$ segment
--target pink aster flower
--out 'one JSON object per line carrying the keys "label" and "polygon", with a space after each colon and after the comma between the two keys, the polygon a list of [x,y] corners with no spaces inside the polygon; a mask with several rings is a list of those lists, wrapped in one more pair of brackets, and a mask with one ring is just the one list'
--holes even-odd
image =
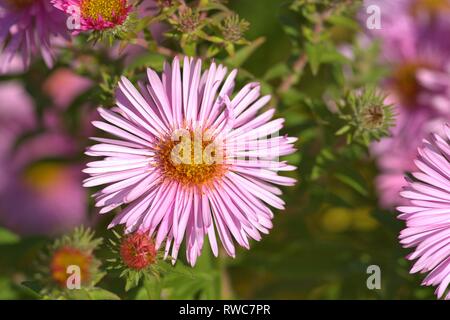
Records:
{"label": "pink aster flower", "polygon": [[70,20],[74,35],[84,31],[96,31],[114,28],[114,27],[122,25],[127,19],[131,9],[126,0],[51,0],[51,2],[55,7],[69,15],[74,20]]}
{"label": "pink aster flower", "polygon": [[[445,126],[445,139],[435,133],[431,139],[425,141],[424,146],[419,149],[419,156],[416,162],[418,170],[412,174],[415,179],[408,179],[408,185],[400,195],[408,200],[408,204],[397,209],[401,212],[399,218],[406,221],[406,228],[400,233],[401,244],[408,248],[415,247],[415,251],[408,256],[409,260],[417,260],[412,268],[411,273],[419,272],[428,274],[422,285],[431,286],[437,286],[436,294],[439,298],[443,298],[450,282],[450,161],[450,128]],[[450,291],[444,298],[450,299]]]}
{"label": "pink aster flower", "polygon": [[380,29],[370,29],[370,34],[383,40],[383,52],[388,60],[396,59],[413,55],[417,47],[423,44],[422,40],[430,41],[438,39],[429,38],[431,33],[440,37],[445,37],[446,31],[450,25],[449,21],[450,9],[450,0],[364,0],[363,10],[359,15],[360,20],[365,24],[370,15],[374,13],[373,8],[378,8],[380,15]]}
{"label": "pink aster flower", "polygon": [[258,115],[258,111],[269,102],[270,96],[260,97],[260,84],[248,83],[236,95],[232,96],[237,70],[232,71],[227,77],[227,70],[224,66],[213,63],[207,71],[201,74],[201,61],[186,57],[181,71],[179,60],[175,58],[172,65],[166,64],[161,79],[155,71],[148,69],[148,82],[139,84],[140,92],[124,76],[120,81],[117,93],[117,107],[111,110],[98,109],[105,122],[92,122],[95,126],[111,134],[117,138],[93,138],[100,143],[89,148],[86,155],[104,158],[102,160],[89,163],[84,171],[92,176],[85,181],[85,187],[107,185],[96,194],[96,205],[102,208],[100,213],[105,213],[126,204],[125,209],[113,219],[110,228],[122,223],[127,233],[146,232],[154,238],[157,249],[165,242],[166,258],[169,253],[175,263],[181,243],[185,238],[187,260],[193,266],[201,252],[207,234],[214,256],[218,254],[217,233],[228,255],[235,257],[234,239],[242,247],[249,248],[249,238],[261,240],[261,233],[267,233],[272,227],[273,214],[268,205],[284,210],[284,201],[279,197],[282,191],[273,184],[292,186],[296,179],[277,175],[278,171],[295,170],[293,166],[277,160],[279,156],[290,154],[295,151],[293,144],[295,138],[273,136],[283,125],[284,119],[271,120],[274,114],[274,108]]}
{"label": "pink aster flower", "polygon": [[67,29],[65,25],[65,19],[64,15],[54,8],[48,0],[0,0],[0,71],[3,73],[18,53],[22,57],[22,61],[24,68],[28,66],[33,56],[40,53],[46,64],[51,67],[55,58],[52,45],[55,40],[68,39]]}

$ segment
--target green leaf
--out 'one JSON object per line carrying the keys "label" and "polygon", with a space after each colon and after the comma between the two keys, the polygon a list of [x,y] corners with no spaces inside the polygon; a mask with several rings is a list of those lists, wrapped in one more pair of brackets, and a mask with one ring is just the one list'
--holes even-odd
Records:
{"label": "green leaf", "polygon": [[351,126],[350,125],[346,125],[344,126],[337,131],[336,134],[337,136],[342,135],[348,132],[351,128]]}
{"label": "green leaf", "polygon": [[148,53],[146,54],[138,57],[127,67],[127,71],[136,69],[141,68],[145,68],[149,67],[155,70],[160,71],[163,69],[163,65],[165,60],[165,57],[159,54],[155,53]]}
{"label": "green leaf", "polygon": [[138,285],[140,280],[140,276],[139,272],[124,270],[121,275],[121,277],[123,276],[126,278],[125,283],[125,291],[127,291],[127,292]]}
{"label": "green leaf", "polygon": [[109,291],[102,288],[96,288],[98,287],[87,290],[89,297],[90,295],[91,300],[120,300],[120,297],[118,296],[114,293]]}
{"label": "green leaf", "polygon": [[43,287],[41,283],[37,281],[25,281],[21,283],[22,288],[24,288],[26,292],[38,299],[41,299],[42,297],[40,293],[42,291]]}
{"label": "green leaf", "polygon": [[[12,282],[12,280],[7,277],[0,277],[0,300],[10,300],[17,299],[18,297],[18,290],[14,287],[16,287]],[[30,296],[36,296],[36,292],[32,291]],[[27,292],[30,291],[28,290],[30,289],[26,288]],[[24,287],[23,286],[19,289],[23,289]]]}
{"label": "green leaf", "polygon": [[104,289],[95,287],[95,288],[86,289],[86,288],[70,290],[65,291],[65,296],[67,299],[74,300],[120,300],[120,298],[115,294],[111,292]]}
{"label": "green leaf", "polygon": [[260,37],[254,41],[249,45],[238,50],[234,56],[230,57],[225,60],[225,63],[233,67],[238,67],[242,66],[259,47],[265,42],[265,38],[264,37]]}
{"label": "green leaf", "polygon": [[75,300],[95,300],[93,299],[92,299],[87,290],[83,289],[77,289],[73,290],[67,290],[67,292],[64,297],[66,298],[64,299]]}
{"label": "green leaf", "polygon": [[319,72],[320,65],[324,63],[334,64],[339,63],[345,63],[348,59],[339,52],[334,46],[327,43],[320,43],[316,44],[312,43],[306,43],[305,46],[305,50],[308,57],[311,70],[314,76]]}
{"label": "green leaf", "polygon": [[149,275],[146,275],[144,279],[144,286],[146,290],[148,298],[148,299],[153,300],[160,300],[161,298],[161,289],[162,291],[161,281],[158,277]]}
{"label": "green leaf", "polygon": [[14,244],[19,242],[20,241],[20,237],[17,235],[6,229],[2,228],[0,228],[0,245]]}
{"label": "green leaf", "polygon": [[[368,192],[364,186],[364,181],[361,181],[362,180],[355,177],[356,176],[350,177],[349,175],[338,173],[336,173],[335,176],[338,180],[345,184],[349,186],[359,193],[364,196],[368,196]],[[356,181],[359,180],[361,180],[360,181]]]}
{"label": "green leaf", "polygon": [[309,62],[313,75],[317,75],[321,63],[321,59],[320,55],[321,55],[319,46],[309,43],[308,42],[305,46],[306,53],[308,57]]}
{"label": "green leaf", "polygon": [[355,19],[341,15],[332,15],[327,21],[337,26],[341,26],[350,29],[355,30],[359,30],[360,25],[358,23]]}
{"label": "green leaf", "polygon": [[266,81],[273,80],[271,79],[281,78],[289,74],[291,70],[289,68],[285,63],[278,63],[271,67],[265,74],[263,78]]}
{"label": "green leaf", "polygon": [[189,267],[178,261],[175,266],[168,269],[166,274],[163,278],[163,287],[168,293],[169,299],[216,299],[220,298],[220,274],[212,260],[210,247],[209,249],[206,243],[205,247],[194,268]]}
{"label": "green leaf", "polygon": [[199,31],[196,31],[196,35],[203,39],[213,43],[219,44],[224,42],[225,41],[221,38],[217,36],[211,36],[207,34],[201,30],[197,30]]}

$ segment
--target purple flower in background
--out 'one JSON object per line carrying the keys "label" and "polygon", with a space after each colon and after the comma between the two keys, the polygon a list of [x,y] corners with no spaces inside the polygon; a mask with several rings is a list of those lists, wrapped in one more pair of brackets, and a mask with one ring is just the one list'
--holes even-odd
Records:
{"label": "purple flower in background", "polygon": [[372,151],[377,160],[380,171],[380,175],[377,180],[380,202],[383,207],[392,208],[401,203],[402,199],[397,196],[398,192],[405,183],[403,177],[405,173],[415,169],[414,159],[421,140],[445,122],[450,119],[450,43],[442,40],[447,38],[450,31],[450,0],[401,0],[397,1],[381,0],[366,0],[365,9],[374,5],[380,7],[381,19],[381,29],[368,30],[372,37],[381,40],[383,58],[392,73],[384,84],[389,96],[390,102],[394,105],[397,116],[396,126],[392,130],[392,136],[383,140],[372,147]]}
{"label": "purple flower in background", "polygon": [[428,274],[422,285],[431,286],[437,286],[436,295],[440,298],[450,299],[450,292],[445,293],[450,282],[450,152],[450,128],[445,125],[445,139],[435,133],[419,150],[419,156],[416,162],[418,170],[412,173],[414,179],[408,179],[408,185],[400,195],[407,200],[407,204],[398,208],[401,213],[398,218],[406,221],[406,227],[400,234],[401,245],[408,248],[415,247],[415,251],[408,256],[408,260],[417,260],[412,268],[411,273],[419,272]]}
{"label": "purple flower in background", "polygon": [[[392,93],[395,102],[407,113],[413,114],[419,108],[431,109],[438,115],[450,115],[450,41],[444,41],[450,31],[450,0],[400,0],[396,1],[384,0],[365,0],[365,8],[375,4],[381,11],[381,29],[369,30],[369,34],[375,39],[382,40],[382,56],[392,72],[386,84],[387,89]],[[434,17],[426,20],[425,16]],[[443,20],[448,23],[438,23]]]}
{"label": "purple flower in background", "polygon": [[34,127],[35,125],[35,118],[33,112],[34,103],[32,99],[24,89],[20,82],[12,81],[8,82],[4,82],[0,84],[0,129],[1,133],[0,146],[0,162],[3,155],[5,155],[13,143],[14,139],[21,133]]}
{"label": "purple flower in background", "polygon": [[295,151],[293,144],[295,138],[270,136],[283,127],[284,119],[272,120],[274,109],[257,114],[270,100],[270,96],[260,97],[260,84],[250,82],[233,97],[232,93],[237,70],[232,71],[226,78],[227,70],[224,66],[213,63],[207,71],[201,73],[201,61],[185,57],[182,70],[177,57],[172,65],[166,64],[161,79],[154,70],[148,69],[148,83],[141,83],[139,92],[128,79],[122,77],[117,94],[117,107],[111,110],[98,109],[105,122],[92,122],[95,126],[118,138],[95,138],[99,143],[89,148],[86,154],[104,159],[89,163],[84,171],[92,176],[84,181],[86,187],[107,185],[96,194],[96,205],[102,208],[100,213],[107,213],[122,205],[129,205],[111,222],[110,227],[123,224],[127,233],[138,231],[154,236],[157,249],[165,242],[166,257],[170,250],[174,263],[185,237],[187,261],[193,266],[201,252],[207,234],[214,255],[218,256],[217,233],[228,255],[235,257],[234,238],[239,245],[249,249],[249,238],[261,240],[260,232],[267,233],[272,226],[273,214],[268,205],[284,210],[284,201],[280,198],[281,190],[272,184],[289,186],[295,184],[295,179],[278,175],[278,171],[288,171],[296,168],[276,159]]}
{"label": "purple flower in background", "polygon": [[447,117],[430,117],[430,112],[426,109],[420,109],[412,116],[405,112],[401,112],[401,108],[397,108],[396,126],[391,130],[391,136],[383,139],[379,142],[372,144],[371,149],[371,153],[376,159],[380,173],[375,182],[377,187],[380,205],[385,208],[393,208],[397,205],[405,203],[403,199],[398,194],[406,183],[404,177],[406,173],[416,169],[415,160],[417,153],[417,149],[422,141],[421,137],[426,137],[432,132],[439,132],[443,124],[447,121]]}
{"label": "purple flower in background", "polygon": [[380,15],[380,28],[371,28],[369,31],[370,35],[376,38],[382,39],[384,45],[382,49],[384,56],[389,60],[401,59],[414,54],[417,47],[421,45],[422,40],[431,41],[430,34],[440,35],[438,37],[445,35],[445,30],[448,30],[450,23],[448,19],[450,12],[450,0],[364,0],[363,11],[359,13],[359,18],[362,22],[364,27],[368,27],[367,21],[374,13],[373,9],[378,7]]}
{"label": "purple flower in background", "polygon": [[6,183],[5,181],[7,172],[5,169],[7,158],[18,136],[29,130],[32,130],[36,125],[36,120],[33,113],[34,103],[32,99],[24,89],[20,82],[12,81],[8,82],[0,83],[0,95],[2,98],[0,101],[0,133],[1,137],[0,142],[0,191]]}
{"label": "purple flower in background", "polygon": [[[412,0],[365,0],[363,8],[359,15],[363,28],[369,28],[367,24],[371,22],[370,17],[374,13],[373,8],[380,10],[375,12],[380,14],[380,23],[379,28],[372,28],[368,31],[368,35],[373,37],[382,39],[383,43],[382,51],[386,58],[390,59],[409,54],[414,48],[416,44],[415,41],[416,30],[414,20],[406,8],[407,4]],[[391,48],[397,48],[393,52]]]}
{"label": "purple flower in background", "polygon": [[[93,83],[90,79],[80,76],[75,73],[69,69],[61,68],[54,71],[46,80],[43,86],[43,91],[50,96],[53,100],[54,105],[59,108],[64,109],[68,107],[73,101],[77,97],[83,93],[87,90],[92,87]],[[61,90],[62,87],[65,90]]]}
{"label": "purple flower in background", "polygon": [[55,58],[51,43],[58,38],[62,39],[64,38],[68,39],[67,29],[65,25],[65,18],[63,14],[52,6],[48,0],[0,0],[0,71],[4,73],[10,63],[16,55],[22,56],[22,63],[25,68],[29,65],[33,56],[40,53],[46,64],[51,67]]}
{"label": "purple flower in background", "polygon": [[20,137],[36,131],[38,125],[34,110],[34,104],[19,82],[10,82],[0,85],[0,94],[2,98],[0,102],[0,143],[0,224],[18,233],[26,235],[61,233],[86,222],[86,193],[81,186],[83,177],[80,166],[63,160],[71,158],[80,151],[73,140],[45,121],[45,133],[34,134],[19,143]]}
{"label": "purple flower in background", "polygon": [[23,143],[16,152],[3,163],[1,170],[6,172],[0,194],[0,224],[20,234],[28,235],[43,234],[48,234],[52,235],[64,232],[86,222],[87,196],[81,185],[83,177],[80,171],[82,167],[61,161],[54,161],[53,158],[63,158],[73,153],[73,142],[70,138],[54,133],[40,135]]}

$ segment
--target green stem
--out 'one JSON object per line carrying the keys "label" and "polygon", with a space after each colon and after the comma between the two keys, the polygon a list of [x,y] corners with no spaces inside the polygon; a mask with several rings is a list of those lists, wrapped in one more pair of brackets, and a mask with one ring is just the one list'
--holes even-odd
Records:
{"label": "green stem", "polygon": [[221,299],[228,300],[233,299],[234,297],[234,293],[232,287],[231,281],[227,268],[227,256],[221,249],[219,252],[219,265],[221,282],[220,285],[220,291]]}

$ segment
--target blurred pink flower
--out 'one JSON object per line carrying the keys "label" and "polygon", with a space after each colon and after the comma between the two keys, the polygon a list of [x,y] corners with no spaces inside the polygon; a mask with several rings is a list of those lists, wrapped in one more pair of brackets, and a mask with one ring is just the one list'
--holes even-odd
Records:
{"label": "blurred pink flower", "polygon": [[[270,96],[260,97],[260,84],[250,82],[233,97],[232,93],[237,70],[232,71],[226,78],[227,70],[224,66],[212,63],[209,69],[202,74],[201,61],[186,57],[181,71],[179,60],[175,58],[172,65],[166,64],[161,78],[154,70],[148,69],[148,83],[141,83],[139,92],[128,79],[122,77],[117,94],[117,107],[112,110],[98,109],[105,122],[92,122],[95,126],[119,138],[94,138],[100,143],[89,148],[86,154],[104,159],[89,163],[84,171],[92,176],[84,181],[86,187],[108,185],[95,194],[97,207],[102,207],[100,213],[107,213],[124,204],[129,204],[111,223],[110,228],[123,223],[127,233],[138,231],[154,236],[157,249],[165,242],[166,257],[171,249],[171,258],[175,264],[182,241],[186,238],[186,254],[188,262],[193,266],[202,250],[204,239],[207,233],[214,256],[218,254],[216,230],[228,255],[235,257],[234,238],[239,245],[249,249],[249,238],[261,240],[260,232],[267,233],[272,227],[273,214],[268,205],[284,210],[284,201],[279,197],[281,190],[272,184],[292,186],[296,179],[277,175],[278,171],[296,170],[292,165],[278,161],[277,157],[293,153],[295,138],[269,136],[282,128],[284,119],[272,120],[274,109],[257,114],[270,100]],[[194,141],[194,149],[200,142],[202,155],[199,160],[191,151],[184,151],[188,157],[188,161],[171,156],[180,145],[175,143],[174,135],[188,133],[181,139],[196,137],[202,141]],[[205,150],[218,156],[225,154],[225,158],[218,161],[205,156]],[[234,159],[235,155],[249,160]]]}
{"label": "blurred pink flower", "polygon": [[5,178],[7,171],[4,170],[7,156],[12,148],[18,136],[36,126],[36,120],[33,112],[34,104],[31,98],[25,90],[20,82],[12,81],[10,82],[0,83],[0,95],[3,99],[0,99],[0,169],[0,191],[6,183]]}
{"label": "blurred pink flower", "polygon": [[62,162],[56,162],[52,159],[56,157],[66,157],[73,152],[74,146],[71,139],[60,134],[52,133],[46,133],[29,139],[18,147],[2,165],[1,170],[6,172],[3,186],[0,190],[0,224],[20,234],[28,235],[45,234],[55,235],[71,229],[86,222],[87,196],[85,192],[81,187],[82,176],[80,166]]}
{"label": "blurred pink flower", "polygon": [[[35,115],[34,104],[19,82],[11,82],[0,85],[0,93],[3,98],[0,101],[0,159],[0,224],[16,232],[27,235],[34,234],[51,234],[60,233],[86,222],[86,215],[87,195],[81,186],[83,177],[80,166],[71,162],[57,161],[53,159],[69,159],[79,154],[79,147],[75,144],[74,140],[52,127],[44,126],[45,133],[38,133],[39,126]],[[17,140],[30,134],[32,134],[18,144]]]}
{"label": "blurred pink flower", "polygon": [[[450,119],[450,43],[442,40],[447,38],[450,31],[450,0],[429,1],[425,0],[364,0],[365,8],[375,5],[381,9],[381,29],[373,29],[368,32],[373,38],[381,40],[383,57],[392,73],[385,83],[386,90],[389,94],[389,102],[395,106],[395,112],[397,116],[395,127],[391,131],[392,136],[383,140],[372,147],[372,153],[376,158],[380,171],[380,175],[376,180],[381,206],[388,208],[392,208],[403,202],[396,191],[400,190],[406,183],[401,177],[407,172],[416,169],[414,162],[416,151],[423,138]],[[365,10],[360,16],[367,17]]]}
{"label": "blurred pink flower", "polygon": [[32,128],[36,125],[36,120],[33,113],[34,104],[32,99],[24,89],[20,82],[12,81],[0,83],[0,129],[1,133],[0,146],[0,158],[11,146],[15,138],[21,133]]}
{"label": "blurred pink flower", "polygon": [[[387,89],[391,92],[396,104],[403,108],[402,112],[414,114],[418,108],[430,109],[436,113],[429,116],[450,115],[450,41],[444,41],[450,31],[450,0],[431,1],[427,0],[365,0],[365,6],[376,5],[380,7],[382,20],[381,29],[369,30],[368,34],[382,42],[383,58],[393,72],[386,83]],[[436,19],[425,19],[426,15]],[[447,23],[438,23],[443,20]],[[405,28],[399,27],[401,23]]]}
{"label": "blurred pink flower", "polygon": [[[368,34],[376,38],[382,39],[383,43],[382,51],[387,60],[396,59],[400,56],[408,56],[413,52],[416,45],[416,25],[413,18],[409,13],[407,9],[407,4],[415,0],[364,0],[363,10],[359,13],[359,18],[364,28],[368,28],[367,24],[374,13],[373,8],[379,8],[381,28],[373,28],[368,30]],[[396,50],[391,50],[396,47]]]}
{"label": "blurred pink flower", "polygon": [[401,194],[407,201],[407,204],[398,208],[401,213],[398,218],[406,221],[406,228],[401,232],[400,237],[401,244],[406,248],[415,247],[415,251],[408,256],[408,260],[417,260],[412,268],[411,273],[419,272],[423,273],[428,272],[427,277],[423,280],[423,285],[430,286],[437,286],[436,295],[440,298],[450,299],[450,291],[445,297],[445,293],[450,282],[450,143],[450,128],[445,125],[445,139],[435,133],[419,150],[419,156],[416,162],[418,170],[412,174],[415,179],[408,179],[408,185]]}
{"label": "blurred pink flower", "polygon": [[87,90],[92,87],[93,83],[90,79],[80,76],[75,73],[69,69],[63,68],[54,71],[46,80],[43,85],[43,91],[52,98],[55,106],[64,109],[68,107],[73,101],[77,97]]}
{"label": "blurred pink flower", "polygon": [[1,0],[0,3],[0,72],[4,73],[9,67],[9,65],[18,54],[22,59],[22,64],[24,68],[28,67],[32,57],[40,53],[46,64],[51,68],[55,58],[52,46],[54,40],[58,38],[63,38],[68,39],[68,35],[64,15],[54,8],[48,0],[23,0],[19,1]]}
{"label": "blurred pink flower", "polygon": [[[422,45],[422,41],[427,41],[432,42],[445,36],[450,24],[449,18],[450,12],[450,0],[364,0],[363,10],[359,13],[359,18],[364,27],[369,27],[367,24],[374,13],[373,8],[378,8],[380,15],[380,24],[379,28],[371,28],[368,33],[377,38],[382,39],[383,43],[382,51],[386,59],[391,61],[401,59],[415,55],[416,50]],[[429,35],[437,35],[433,40]]]}
{"label": "blurred pink flower", "polygon": [[[78,75],[69,69],[61,68],[54,71],[43,83],[42,90],[51,98],[52,104],[52,108],[46,108],[44,115],[44,123],[46,127],[56,131],[65,132],[67,124],[62,121],[68,109],[77,98],[88,90],[93,86],[92,80]],[[80,119],[78,135],[87,137],[93,133],[91,121],[98,119],[98,114],[91,104],[87,102],[80,105],[76,105],[75,107]]]}
{"label": "blurred pink flower", "polygon": [[[407,173],[417,169],[415,163],[415,159],[417,155],[417,149],[420,145],[423,138],[427,136],[432,132],[439,132],[444,124],[448,119],[445,117],[436,117],[430,116],[430,110],[424,109],[418,109],[415,113],[403,112],[402,108],[397,108],[396,125],[391,131],[391,136],[383,139],[379,142],[373,143],[370,149],[372,154],[376,159],[380,173],[375,182],[378,192],[380,205],[384,208],[390,209],[405,202],[399,195],[399,191],[407,184],[404,178]],[[385,103],[389,103],[388,99]]]}
{"label": "blurred pink flower", "polygon": [[[158,0],[144,0],[138,5],[137,10],[138,18],[143,19],[143,18],[156,15],[160,10],[160,6],[157,4]],[[158,43],[162,43],[164,39],[164,32],[168,30],[168,26],[167,26],[160,22],[156,23],[153,23],[148,27],[154,40]]]}

